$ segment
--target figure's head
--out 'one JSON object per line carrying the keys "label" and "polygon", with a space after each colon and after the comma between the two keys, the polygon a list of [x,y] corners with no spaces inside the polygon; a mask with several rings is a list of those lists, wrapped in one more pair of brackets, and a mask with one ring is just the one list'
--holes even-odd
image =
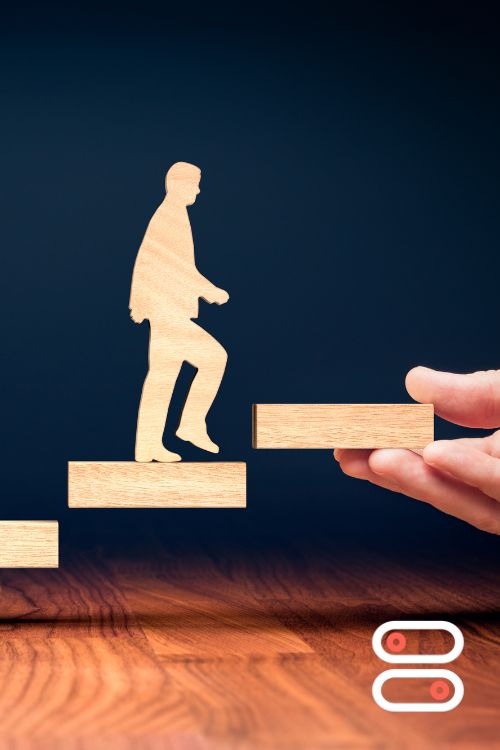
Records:
{"label": "figure's head", "polygon": [[195,202],[196,198],[200,191],[199,185],[201,177],[201,170],[194,165],[183,162],[177,162],[171,166],[166,175],[166,192],[173,198],[186,206],[191,205]]}

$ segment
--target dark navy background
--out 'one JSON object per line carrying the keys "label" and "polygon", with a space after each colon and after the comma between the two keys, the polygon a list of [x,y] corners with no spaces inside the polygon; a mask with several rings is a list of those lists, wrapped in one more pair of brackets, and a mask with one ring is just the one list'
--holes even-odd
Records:
{"label": "dark navy background", "polygon": [[[453,4],[434,3],[431,12],[382,4],[309,4],[301,10],[288,3],[246,8],[141,3],[135,7],[27,5],[4,16],[1,35],[2,95],[2,379],[3,383],[2,518],[59,518],[63,555],[76,545],[110,545],[134,532],[146,540],[151,531],[255,550],[300,537],[327,538],[335,545],[400,546],[410,552],[423,544],[438,545],[444,555],[468,548],[494,551],[498,541],[424,505],[342,476],[329,452],[258,452],[251,449],[251,403],[256,402],[407,402],[403,375],[416,363],[459,372],[500,367],[499,314],[500,59],[495,20],[487,9],[466,12]],[[164,171],[178,159],[202,167],[202,193],[190,211],[200,270],[232,294],[227,307],[203,307],[200,322],[223,343],[230,355],[227,373],[209,420],[209,431],[222,446],[221,459],[248,461],[248,509],[244,511],[68,511],[66,490],[67,460],[132,460],[138,400],[147,363],[147,330],[130,322],[127,306],[132,267],[146,224],[163,196]],[[438,436],[463,434],[437,421]],[[205,459],[193,449],[186,458]]]}

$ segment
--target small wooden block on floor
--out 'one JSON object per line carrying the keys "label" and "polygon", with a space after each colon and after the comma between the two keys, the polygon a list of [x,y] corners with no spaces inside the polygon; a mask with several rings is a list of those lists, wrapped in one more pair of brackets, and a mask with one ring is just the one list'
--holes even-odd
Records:
{"label": "small wooden block on floor", "polygon": [[187,462],[167,463],[109,462],[88,462],[70,461],[68,467],[68,504],[71,508],[246,508],[246,464],[242,462]]}
{"label": "small wooden block on floor", "polygon": [[421,449],[434,440],[434,408],[432,404],[258,404],[253,406],[253,448],[306,449],[360,448],[370,449],[381,448],[396,448]]}
{"label": "small wooden block on floor", "polygon": [[58,521],[0,521],[0,568],[58,568],[59,563],[58,542]]}

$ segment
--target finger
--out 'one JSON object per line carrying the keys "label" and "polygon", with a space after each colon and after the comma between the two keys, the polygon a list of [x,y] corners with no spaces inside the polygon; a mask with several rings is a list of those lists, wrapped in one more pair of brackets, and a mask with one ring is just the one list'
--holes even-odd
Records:
{"label": "finger", "polygon": [[[351,465],[359,459],[364,458],[366,462],[373,449],[368,450],[356,449],[342,449],[336,448],[333,452],[335,460],[340,463],[352,462]],[[488,436],[484,438],[459,438],[454,440],[455,443],[461,444],[484,451],[491,454],[491,440],[494,436]],[[424,449],[413,449],[411,451],[422,457]],[[500,430],[498,434],[500,436]]]}
{"label": "finger", "polygon": [[368,450],[342,449],[335,449],[334,456],[339,463],[340,467],[344,474],[359,479],[369,481],[374,484],[383,488],[397,492],[401,490],[397,484],[377,475],[371,470],[368,462],[369,456],[372,451]]}
{"label": "finger", "polygon": [[489,436],[484,438],[460,438],[454,439],[455,443],[473,448],[484,451],[488,452]]}
{"label": "finger", "polygon": [[406,387],[411,397],[422,403],[434,403],[436,414],[450,421],[463,426],[488,428],[500,426],[500,371],[478,372],[464,375],[437,371],[424,367],[416,367],[409,372],[406,377]]}
{"label": "finger", "polygon": [[371,450],[357,449],[334,449],[334,458],[340,463],[354,465],[359,463],[360,465],[367,464],[369,456],[372,452]]}
{"label": "finger", "polygon": [[426,464],[445,471],[452,475],[457,479],[479,489],[485,494],[500,502],[500,460],[474,448],[452,441],[443,440],[434,442],[424,449],[423,457]]}
{"label": "finger", "polygon": [[477,489],[465,484],[429,465],[419,456],[409,450],[397,449],[383,449],[373,451],[369,458],[370,469],[384,479],[399,485],[401,492],[408,496],[428,503],[442,511],[468,522],[480,529],[494,533],[500,534],[500,505]]}

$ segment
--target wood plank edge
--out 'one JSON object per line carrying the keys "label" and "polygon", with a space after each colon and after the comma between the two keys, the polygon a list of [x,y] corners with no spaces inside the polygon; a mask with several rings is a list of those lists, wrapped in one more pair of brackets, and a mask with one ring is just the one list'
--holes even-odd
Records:
{"label": "wood plank edge", "polygon": [[252,449],[258,449],[257,440],[257,404],[252,404]]}
{"label": "wood plank edge", "polygon": [[162,505],[158,504],[154,505],[143,505],[139,506],[135,505],[85,505],[76,501],[68,502],[68,508],[75,510],[111,510],[118,511],[133,510],[137,511],[148,510],[223,510],[247,509],[247,503],[246,498],[240,502],[230,503],[224,505],[216,504],[211,505],[207,504],[201,505]]}

